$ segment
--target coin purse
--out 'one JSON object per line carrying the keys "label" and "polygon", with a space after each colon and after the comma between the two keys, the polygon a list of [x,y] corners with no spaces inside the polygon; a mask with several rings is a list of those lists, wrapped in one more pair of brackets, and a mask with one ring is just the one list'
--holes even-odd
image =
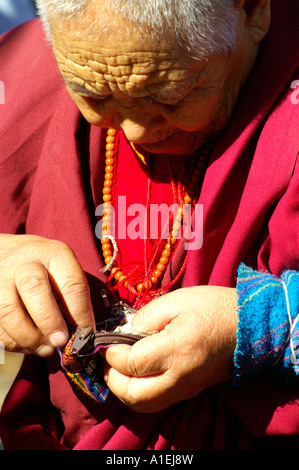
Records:
{"label": "coin purse", "polygon": [[106,314],[106,319],[100,323],[96,324],[97,331],[95,333],[92,328],[77,328],[71,335],[70,339],[64,348],[58,350],[60,357],[61,366],[70,382],[73,386],[84,394],[98,402],[105,402],[109,397],[111,393],[104,381],[103,376],[102,358],[98,353],[101,348],[106,348],[111,345],[122,344],[126,344],[131,346],[138,341],[152,333],[145,333],[133,330],[130,325],[137,311],[137,310],[120,301],[111,307]]}

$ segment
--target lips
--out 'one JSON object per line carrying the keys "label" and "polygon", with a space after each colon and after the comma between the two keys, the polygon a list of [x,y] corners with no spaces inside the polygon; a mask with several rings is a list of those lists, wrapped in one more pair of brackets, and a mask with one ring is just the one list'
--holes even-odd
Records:
{"label": "lips", "polygon": [[142,149],[153,152],[156,150],[157,152],[161,151],[158,149],[164,149],[164,146],[168,144],[172,139],[177,134],[181,131],[177,130],[166,137],[162,139],[148,140],[150,141],[134,143],[134,145],[137,149],[139,147]]}

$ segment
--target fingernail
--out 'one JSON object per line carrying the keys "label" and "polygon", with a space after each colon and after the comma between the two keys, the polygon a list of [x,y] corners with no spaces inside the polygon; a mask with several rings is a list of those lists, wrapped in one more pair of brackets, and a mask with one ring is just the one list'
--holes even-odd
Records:
{"label": "fingernail", "polygon": [[48,357],[52,355],[53,353],[53,347],[52,347],[49,345],[42,345],[41,347],[36,350],[36,354],[41,357]]}
{"label": "fingernail", "polygon": [[50,340],[51,344],[55,347],[64,347],[68,340],[68,338],[65,332],[61,331],[57,331],[50,336]]}

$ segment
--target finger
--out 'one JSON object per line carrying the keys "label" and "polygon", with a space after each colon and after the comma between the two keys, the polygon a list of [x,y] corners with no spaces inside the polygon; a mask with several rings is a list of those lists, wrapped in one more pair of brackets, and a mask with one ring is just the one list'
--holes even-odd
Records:
{"label": "finger", "polygon": [[0,321],[3,340],[5,348],[11,350],[19,351],[28,350],[43,357],[47,357],[53,353],[54,349],[48,342],[34,323],[26,311],[16,291],[11,289],[11,285],[9,286],[4,283],[1,287],[0,294]]}
{"label": "finger", "polygon": [[0,352],[1,354],[1,349],[3,349],[7,351],[26,354],[31,353],[31,351],[27,349],[24,349],[9,336],[4,329],[0,327]]}
{"label": "finger", "polygon": [[132,346],[123,345],[111,346],[108,348],[101,350],[101,353],[109,365],[120,372],[129,376],[140,377],[162,373],[166,371],[171,367],[173,355],[172,352],[171,343],[169,340],[169,335],[163,331],[163,332],[144,338],[136,343]]}
{"label": "finger", "polygon": [[94,315],[91,302],[89,288],[84,272],[79,264],[72,251],[70,249],[58,256],[57,256],[52,259],[49,267],[49,272],[52,284],[65,307],[65,314],[67,323],[74,326],[78,326],[83,328],[91,326],[95,328],[95,324]]}
{"label": "finger", "polygon": [[61,347],[65,345],[68,339],[68,329],[65,321],[62,316],[54,296],[46,268],[39,262],[31,262],[22,265],[15,273],[15,281],[16,287],[25,307],[31,318],[44,337],[46,337],[54,347]]}
{"label": "finger", "polygon": [[165,302],[166,296],[164,296],[153,300],[138,311],[132,321],[132,328],[142,331],[147,332],[160,331],[164,329],[177,315],[173,308],[172,304],[171,304],[166,301]]}
{"label": "finger", "polygon": [[104,363],[104,377],[107,384],[112,393],[120,399],[124,403],[135,411],[145,413],[158,411],[178,401],[178,399],[173,392],[175,383],[172,377],[166,373],[145,377],[131,377],[121,373],[117,370]]}

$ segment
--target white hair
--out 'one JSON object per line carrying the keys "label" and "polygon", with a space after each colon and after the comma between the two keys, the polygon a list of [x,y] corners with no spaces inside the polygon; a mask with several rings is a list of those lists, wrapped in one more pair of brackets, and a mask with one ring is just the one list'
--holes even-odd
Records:
{"label": "white hair", "polygon": [[[196,58],[201,58],[215,53],[228,54],[235,48],[236,42],[239,0],[108,0],[109,10],[114,9],[117,15],[134,24],[142,25],[141,31],[148,31],[161,37],[167,34],[176,41],[179,47],[184,47],[187,52]],[[95,5],[99,7],[103,6],[103,14],[94,20],[92,33],[97,34],[96,27],[99,35],[109,31],[113,33],[113,24],[105,22],[105,8],[107,4],[106,0],[36,0],[37,7],[47,35],[51,40],[51,34],[49,20],[54,20],[57,25],[60,16],[69,20],[84,18],[89,8]]]}

